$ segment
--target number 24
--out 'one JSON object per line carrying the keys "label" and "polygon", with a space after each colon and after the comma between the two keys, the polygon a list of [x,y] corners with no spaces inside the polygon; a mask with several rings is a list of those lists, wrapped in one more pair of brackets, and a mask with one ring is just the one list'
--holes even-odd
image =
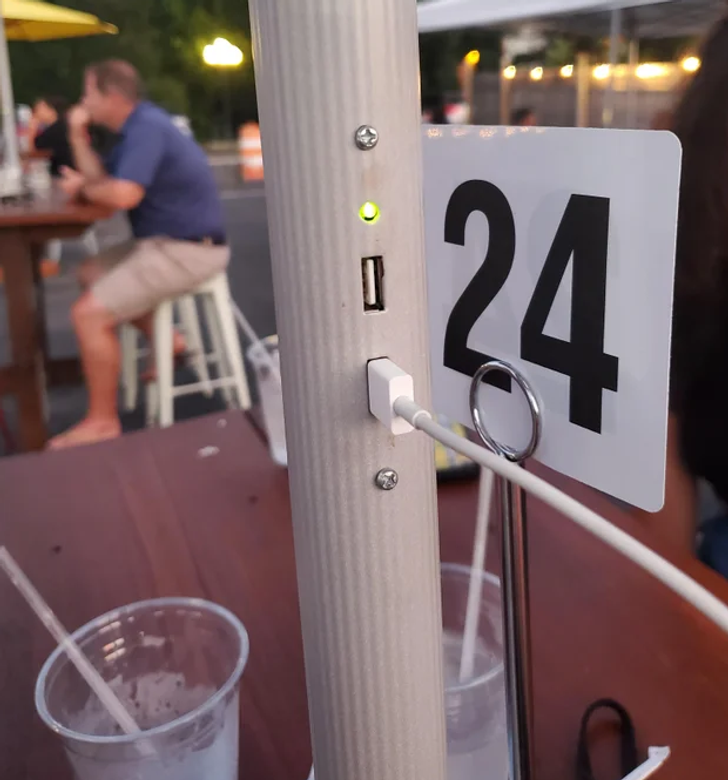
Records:
{"label": "number 24", "polygon": [[[604,353],[607,262],[610,203],[607,198],[573,194],[570,199],[543,267],[521,326],[521,358],[568,376],[570,380],[570,422],[595,432],[602,433],[602,390],[618,390],[618,358]],[[487,217],[490,234],[488,249],[484,261],[456,303],[448,320],[444,349],[444,366],[470,377],[492,357],[468,348],[467,341],[471,330],[506,282],[514,263],[516,235],[513,213],[506,197],[498,187],[486,181],[472,180],[460,185],[452,195],[446,211],[444,234],[446,243],[464,246],[466,225],[471,214],[478,211]],[[571,340],[566,341],[544,334],[544,328],[562,280],[573,255],[571,326]],[[492,374],[484,380],[510,393],[511,379],[501,374]]]}

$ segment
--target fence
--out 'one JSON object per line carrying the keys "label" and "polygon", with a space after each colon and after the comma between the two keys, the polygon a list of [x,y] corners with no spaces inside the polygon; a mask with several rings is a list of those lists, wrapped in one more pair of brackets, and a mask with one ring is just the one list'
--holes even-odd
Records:
{"label": "fence", "polygon": [[590,66],[585,78],[580,79],[576,67],[545,69],[520,68],[508,71],[511,78],[495,73],[481,73],[476,76],[474,87],[474,123],[479,124],[494,124],[507,123],[507,116],[501,116],[501,90],[505,90],[503,108],[509,111],[527,107],[533,109],[537,117],[538,124],[546,126],[575,126],[579,99],[579,82],[583,85],[583,125],[600,128],[604,123],[605,112],[612,112],[611,127],[645,129],[650,128],[658,115],[671,109],[687,75],[680,65],[670,64],[645,63],[640,65]]}

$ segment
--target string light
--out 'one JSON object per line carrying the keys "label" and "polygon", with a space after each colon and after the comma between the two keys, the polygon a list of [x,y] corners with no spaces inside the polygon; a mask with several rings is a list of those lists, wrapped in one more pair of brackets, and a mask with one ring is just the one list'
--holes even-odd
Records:
{"label": "string light", "polygon": [[668,68],[665,65],[653,63],[643,63],[638,66],[635,72],[637,77],[641,79],[649,79],[659,77],[664,75],[668,72]]}
{"label": "string light", "polygon": [[480,51],[476,50],[472,50],[467,53],[464,59],[467,65],[474,67],[478,65],[480,61],[481,57]]}

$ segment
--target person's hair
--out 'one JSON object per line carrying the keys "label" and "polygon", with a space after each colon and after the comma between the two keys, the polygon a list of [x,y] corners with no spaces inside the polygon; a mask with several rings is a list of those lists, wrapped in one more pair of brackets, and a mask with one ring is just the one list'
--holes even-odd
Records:
{"label": "person's hair", "polygon": [[[687,84],[674,112],[671,128],[682,144],[683,153],[677,235],[670,400],[671,408],[678,411],[683,419],[681,436],[691,468],[696,473],[702,473],[694,460],[696,449],[685,444],[689,439],[706,435],[706,406],[699,394],[711,386],[724,387],[715,383],[716,373],[725,376],[724,334],[728,323],[728,16],[713,28],[704,42],[701,52],[702,67]],[[716,410],[710,405],[709,414],[715,418]],[[713,429],[720,424],[714,419]],[[700,441],[692,441],[701,449]]]}
{"label": "person's hair", "polygon": [[723,280],[728,280],[728,16],[714,27],[702,46],[701,67],[686,87],[674,113],[671,127],[683,146],[683,159],[678,228],[676,281],[676,292],[695,292],[709,295],[722,292]]}
{"label": "person's hair", "polygon": [[526,107],[514,110],[511,115],[511,125],[517,126],[522,124],[530,117],[535,115],[533,109]]}
{"label": "person's hair", "polygon": [[428,96],[423,102],[423,107],[427,110],[431,112],[431,123],[434,124],[447,124],[444,96],[438,94]]}
{"label": "person's hair", "polygon": [[68,109],[70,104],[68,100],[61,96],[43,96],[37,99],[37,103],[43,102],[55,111],[60,118],[65,115]]}
{"label": "person's hair", "polygon": [[107,94],[112,91],[116,92],[131,101],[136,102],[143,97],[144,90],[142,81],[136,68],[126,61],[110,59],[87,67],[86,73],[95,77],[97,87],[102,94]]}

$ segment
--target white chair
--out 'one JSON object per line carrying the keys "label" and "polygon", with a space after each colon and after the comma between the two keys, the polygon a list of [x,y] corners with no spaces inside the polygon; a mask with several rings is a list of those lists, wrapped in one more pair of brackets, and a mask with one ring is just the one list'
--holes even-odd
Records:
{"label": "white chair", "polygon": [[[170,426],[174,420],[174,398],[199,392],[209,396],[219,388],[229,408],[235,405],[246,411],[251,405],[249,390],[232,309],[227,275],[223,272],[204,283],[190,293],[178,299],[165,301],[155,310],[153,322],[153,355],[157,375],[156,380],[148,383],[146,395],[147,425]],[[122,386],[124,407],[128,410],[135,408],[137,400],[139,351],[136,331],[130,326],[121,326],[122,356]],[[173,335],[175,308],[191,354],[190,363],[199,381],[179,386],[174,386]],[[202,310],[210,337],[212,352],[206,354],[195,297],[201,297]],[[217,368],[217,379],[210,379],[209,364]]]}

